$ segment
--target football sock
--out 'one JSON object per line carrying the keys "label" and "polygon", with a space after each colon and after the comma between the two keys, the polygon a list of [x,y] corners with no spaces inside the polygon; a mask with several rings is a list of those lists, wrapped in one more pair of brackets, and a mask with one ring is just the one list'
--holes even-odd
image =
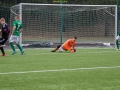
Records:
{"label": "football sock", "polygon": [[119,48],[119,43],[117,39],[116,44],[118,50]]}
{"label": "football sock", "polygon": [[2,54],[5,54],[3,47],[0,47]]}
{"label": "football sock", "polygon": [[54,51],[57,51],[59,48],[57,46]]}
{"label": "football sock", "polygon": [[55,49],[54,51],[57,51],[60,47],[62,45],[58,45]]}
{"label": "football sock", "polygon": [[10,43],[10,45],[13,51],[16,52],[15,48],[13,44],[14,43]]}
{"label": "football sock", "polygon": [[18,44],[16,44],[18,48],[19,48],[22,53],[23,51],[22,47]]}

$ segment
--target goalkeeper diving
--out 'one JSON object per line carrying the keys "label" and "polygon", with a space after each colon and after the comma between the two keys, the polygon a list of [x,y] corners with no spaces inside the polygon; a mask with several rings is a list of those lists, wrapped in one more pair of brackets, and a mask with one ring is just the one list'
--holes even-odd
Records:
{"label": "goalkeeper diving", "polygon": [[61,52],[64,51],[62,50],[69,52],[76,52],[76,49],[75,49],[77,37],[73,37],[72,39],[68,39],[66,42],[61,45],[59,45],[53,50],[50,52],[56,52],[58,49],[60,53]]}

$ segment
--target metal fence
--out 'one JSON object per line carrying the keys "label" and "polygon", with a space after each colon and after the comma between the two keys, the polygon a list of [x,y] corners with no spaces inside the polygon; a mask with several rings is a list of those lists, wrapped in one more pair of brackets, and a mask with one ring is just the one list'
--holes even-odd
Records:
{"label": "metal fence", "polygon": [[[116,3],[119,7],[120,3],[120,2],[117,1],[119,0],[0,0],[0,18],[3,17],[5,18],[7,23],[9,24],[10,22],[10,7],[17,4],[22,3],[37,3],[52,4],[56,3],[59,4],[57,3],[72,4],[77,4],[92,5],[116,5]],[[118,24],[120,21],[120,7],[117,8],[119,8],[118,11]],[[118,26],[120,26],[119,24]],[[120,32],[120,29],[119,30]]]}

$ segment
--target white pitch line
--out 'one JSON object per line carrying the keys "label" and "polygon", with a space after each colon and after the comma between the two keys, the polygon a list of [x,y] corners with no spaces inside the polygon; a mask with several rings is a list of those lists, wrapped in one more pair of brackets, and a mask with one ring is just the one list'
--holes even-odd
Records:
{"label": "white pitch line", "polygon": [[5,75],[14,74],[25,74],[32,73],[36,73],[49,72],[56,72],[67,71],[71,71],[84,70],[89,70],[102,69],[107,69],[116,68],[120,68],[120,66],[111,66],[109,67],[98,67],[84,68],[79,68],[69,69],[65,69],[51,70],[41,70],[35,71],[31,71],[17,72],[6,72],[2,73],[1,71],[0,75],[2,75],[7,74]]}

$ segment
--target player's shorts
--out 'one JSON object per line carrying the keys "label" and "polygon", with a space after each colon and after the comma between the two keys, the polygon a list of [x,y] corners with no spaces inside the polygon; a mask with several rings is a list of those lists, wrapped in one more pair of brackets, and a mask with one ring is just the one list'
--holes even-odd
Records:
{"label": "player's shorts", "polygon": [[62,50],[68,51],[72,50],[70,49],[72,48],[68,47],[61,46],[59,49],[59,51],[64,51]]}
{"label": "player's shorts", "polygon": [[70,51],[71,49],[71,47],[63,46],[61,47],[66,51]]}
{"label": "player's shorts", "polygon": [[2,38],[0,38],[0,45],[3,45],[7,40],[8,39]]}
{"label": "player's shorts", "polygon": [[120,37],[119,34],[116,38],[116,40],[120,40]]}
{"label": "player's shorts", "polygon": [[9,41],[9,43],[12,42],[18,43],[19,41],[19,36],[11,35]]}

